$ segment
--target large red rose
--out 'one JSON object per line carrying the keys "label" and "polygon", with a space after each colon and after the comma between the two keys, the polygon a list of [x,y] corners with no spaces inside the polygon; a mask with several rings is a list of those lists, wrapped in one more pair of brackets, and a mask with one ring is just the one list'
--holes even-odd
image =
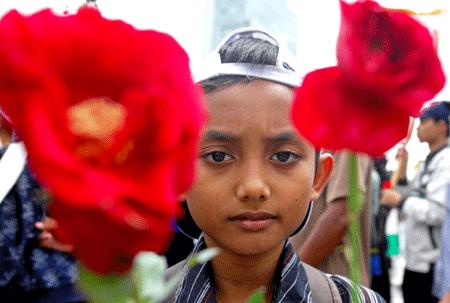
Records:
{"label": "large red rose", "polygon": [[342,18],[337,47],[338,66],[312,71],[305,78],[301,87],[297,89],[292,114],[294,124],[302,134],[318,148],[326,148],[335,150],[348,149],[377,156],[389,149],[406,136],[409,122],[409,116],[418,114],[423,104],[441,90],[445,82],[445,77],[430,34],[426,28],[405,13],[388,11],[372,1],[359,1],[350,5],[341,1]]}
{"label": "large red rose", "polygon": [[[90,269],[100,273],[118,273],[125,272],[129,269],[135,255],[141,251],[154,251],[158,252],[165,251],[172,236],[172,228],[170,218],[160,213],[144,208],[137,208],[131,203],[112,203],[107,207],[102,208],[97,206],[87,207],[76,207],[55,201],[52,205],[52,216],[59,218],[58,223],[58,228],[55,234],[59,241],[70,243],[74,246],[74,253],[80,261]],[[154,201],[155,205],[161,201]]]}
{"label": "large red rose", "polygon": [[409,116],[407,112],[395,110],[385,104],[384,100],[366,90],[353,87],[346,82],[339,67],[330,67],[309,73],[305,78],[301,87],[296,92],[292,113],[295,126],[315,147],[336,150],[349,149],[355,151],[361,151],[375,156],[380,155],[405,137],[408,128]]}
{"label": "large red rose", "polygon": [[445,83],[445,77],[429,30],[406,13],[398,11],[391,11],[379,6],[375,1],[359,1],[350,5],[341,0],[341,26],[337,44],[337,55],[338,65],[346,78],[356,86],[361,86],[382,97],[387,96],[390,100],[390,107],[405,111],[414,116],[418,115],[424,102],[434,97],[443,87]]}
{"label": "large red rose", "polygon": [[[121,259],[131,259],[139,248],[161,251],[170,239],[170,221],[178,211],[176,202],[179,194],[187,190],[192,182],[198,136],[204,119],[201,97],[191,78],[188,56],[172,37],[155,31],[138,31],[124,22],[106,20],[95,9],[83,8],[74,16],[56,16],[48,10],[26,17],[13,11],[0,20],[0,105],[11,119],[15,129],[27,147],[30,165],[41,182],[50,189],[55,197],[54,214],[61,227],[60,233],[70,242],[75,244],[75,254],[92,269],[102,272],[122,271],[125,267],[111,259],[101,259],[88,256],[88,250],[94,255],[111,249],[109,257],[116,256],[120,245],[102,237],[110,224],[115,233],[115,241],[130,247],[120,250]],[[95,227],[97,222],[106,224],[90,234],[90,243],[83,242],[88,228]],[[138,239],[135,245],[130,245],[127,239]],[[72,225],[78,222],[84,226]],[[71,219],[64,218],[70,213]]]}

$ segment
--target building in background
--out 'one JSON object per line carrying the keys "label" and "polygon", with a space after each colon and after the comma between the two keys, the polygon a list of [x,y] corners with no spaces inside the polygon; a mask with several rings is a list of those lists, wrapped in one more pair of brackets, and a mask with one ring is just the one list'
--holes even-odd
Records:
{"label": "building in background", "polygon": [[274,0],[212,0],[206,2],[207,7],[207,11],[205,23],[207,30],[205,32],[204,54],[209,53],[220,41],[226,34],[235,29],[248,26],[264,28],[274,34],[279,41],[288,48],[293,55],[297,55],[298,51],[298,30],[299,24],[298,19],[298,15],[292,7],[292,1],[286,0],[272,1]]}

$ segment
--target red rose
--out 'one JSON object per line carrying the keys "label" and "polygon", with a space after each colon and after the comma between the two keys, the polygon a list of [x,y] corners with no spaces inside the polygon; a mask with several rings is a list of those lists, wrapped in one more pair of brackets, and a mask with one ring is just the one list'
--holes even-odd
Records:
{"label": "red rose", "polygon": [[[75,254],[92,269],[102,272],[121,271],[126,267],[110,259],[119,254],[130,259],[140,249],[153,249],[160,252],[170,240],[170,221],[178,210],[176,201],[179,194],[187,190],[192,182],[199,134],[204,118],[200,95],[191,78],[188,56],[172,37],[155,31],[139,31],[123,22],[106,20],[95,10],[86,8],[71,16],[55,16],[48,9],[26,18],[13,11],[0,20],[0,105],[10,117],[17,132],[27,147],[30,165],[36,173],[39,180],[51,190],[56,200],[53,210],[61,228],[60,233],[75,246]],[[113,242],[102,233],[108,230],[108,223],[115,233]],[[87,230],[98,226],[98,230],[90,232],[90,243],[84,242]],[[101,260],[91,255],[103,254],[111,249]],[[131,238],[137,241],[134,246],[127,243]],[[105,227],[96,225],[105,222]]]}
{"label": "red rose", "polygon": [[418,115],[424,102],[434,97],[443,87],[445,83],[445,77],[429,30],[413,18],[404,12],[387,10],[372,1],[359,1],[353,4],[347,4],[341,0],[341,26],[337,44],[337,54],[338,64],[346,78],[356,86],[362,86],[379,95],[388,97],[390,107],[405,111],[414,116]]}
{"label": "red rose", "polygon": [[408,113],[395,110],[383,104],[383,100],[367,91],[350,86],[345,80],[340,69],[336,66],[310,72],[305,78],[302,85],[296,92],[292,113],[295,126],[315,147],[336,150],[348,149],[363,152],[373,155],[380,155],[405,137],[408,127],[409,117]]}
{"label": "red rose", "polygon": [[342,19],[337,48],[338,65],[311,72],[305,78],[301,87],[297,89],[292,114],[294,123],[301,133],[318,148],[325,148],[335,150],[350,149],[356,152],[363,152],[375,156],[380,155],[405,137],[407,133],[410,115],[417,115],[424,102],[433,97],[444,86],[445,78],[430,35],[427,29],[405,13],[388,11],[372,1],[359,1],[351,5],[341,1]]}
{"label": "red rose", "polygon": [[141,251],[155,251],[160,252],[166,250],[172,236],[172,229],[170,218],[160,213],[144,209],[138,209],[123,203],[111,203],[109,207],[102,208],[95,206],[88,208],[73,207],[56,200],[52,205],[52,215],[59,218],[56,236],[61,241],[73,244],[77,258],[86,266],[99,273],[118,273],[125,272],[129,269],[135,255]]}

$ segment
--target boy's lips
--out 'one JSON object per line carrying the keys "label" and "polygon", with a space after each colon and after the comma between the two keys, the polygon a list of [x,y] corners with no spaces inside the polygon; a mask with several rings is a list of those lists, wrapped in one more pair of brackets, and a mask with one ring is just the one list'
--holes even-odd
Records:
{"label": "boy's lips", "polygon": [[229,218],[229,220],[235,223],[240,228],[249,231],[260,231],[265,229],[269,227],[277,218],[277,216],[273,214],[266,212],[261,211],[257,212],[244,212]]}

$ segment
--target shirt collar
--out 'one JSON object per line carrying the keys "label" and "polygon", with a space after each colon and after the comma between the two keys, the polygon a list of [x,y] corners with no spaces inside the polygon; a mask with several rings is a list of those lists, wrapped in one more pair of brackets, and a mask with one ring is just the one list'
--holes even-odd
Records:
{"label": "shirt collar", "polygon": [[[278,283],[275,285],[273,302],[308,302],[311,297],[311,292],[305,271],[298,257],[289,241],[286,241],[275,273],[275,280]],[[213,270],[210,262],[204,264],[200,264],[188,269],[187,273],[181,282],[176,292],[175,302],[179,303],[183,302],[204,303],[206,302],[211,303],[216,303],[213,281]],[[207,246],[202,235],[194,247],[192,255],[208,247]]]}

